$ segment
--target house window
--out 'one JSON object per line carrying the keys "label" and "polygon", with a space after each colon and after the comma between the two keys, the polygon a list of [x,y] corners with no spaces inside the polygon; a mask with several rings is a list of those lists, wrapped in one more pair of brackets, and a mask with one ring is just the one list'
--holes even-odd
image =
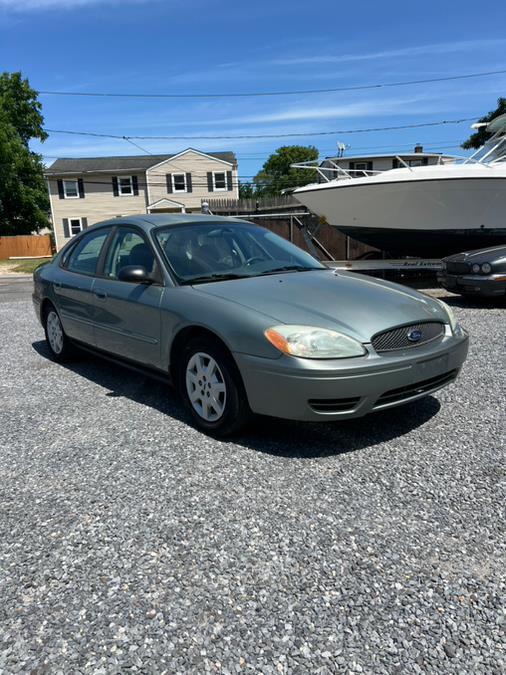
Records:
{"label": "house window", "polygon": [[64,196],[66,199],[73,198],[79,198],[79,189],[77,180],[63,180],[63,186]]}
{"label": "house window", "polygon": [[83,229],[82,224],[82,219],[80,218],[72,218],[70,219],[69,220],[69,224],[70,236],[75,236],[73,235],[77,234]]}
{"label": "house window", "polygon": [[123,177],[118,177],[118,191],[119,195],[134,195],[132,176],[125,176]]}
{"label": "house window", "polygon": [[226,176],[226,172],[213,172],[213,187],[214,191],[226,191],[227,189]]}
{"label": "house window", "polygon": [[373,169],[373,162],[371,161],[364,161],[362,162],[350,162],[350,167],[349,165],[350,170],[359,172],[362,171],[372,171]]}
{"label": "house window", "polygon": [[182,173],[183,174],[172,174],[172,186],[174,192],[186,192],[187,190],[186,178],[186,174]]}

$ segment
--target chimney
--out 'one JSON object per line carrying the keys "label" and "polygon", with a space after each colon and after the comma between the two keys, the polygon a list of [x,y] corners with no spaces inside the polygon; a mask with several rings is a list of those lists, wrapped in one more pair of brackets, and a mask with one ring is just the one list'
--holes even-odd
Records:
{"label": "chimney", "polygon": [[420,143],[416,144],[414,148],[414,152],[418,154],[419,153],[423,153],[423,147]]}

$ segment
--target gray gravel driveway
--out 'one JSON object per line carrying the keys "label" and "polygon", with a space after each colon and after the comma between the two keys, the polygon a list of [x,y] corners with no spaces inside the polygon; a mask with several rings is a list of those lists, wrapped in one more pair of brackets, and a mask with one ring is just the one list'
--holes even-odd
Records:
{"label": "gray gravel driveway", "polygon": [[473,306],[455,299],[455,310],[471,334],[470,357],[457,384],[424,401],[342,424],[308,425],[264,419],[246,436],[229,443],[209,439],[189,426],[180,406],[163,385],[88,357],[66,367],[51,362],[31,306],[28,285],[18,280],[10,295],[0,284],[0,672],[63,673],[449,673],[498,675],[506,671],[504,421],[505,307]]}

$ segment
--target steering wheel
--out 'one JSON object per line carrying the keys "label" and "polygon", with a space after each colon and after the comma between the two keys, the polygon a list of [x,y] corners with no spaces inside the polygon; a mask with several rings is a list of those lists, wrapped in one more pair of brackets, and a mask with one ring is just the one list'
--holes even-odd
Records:
{"label": "steering wheel", "polygon": [[258,256],[254,256],[252,257],[251,257],[245,261],[245,265],[249,266],[255,262],[264,262],[264,258]]}

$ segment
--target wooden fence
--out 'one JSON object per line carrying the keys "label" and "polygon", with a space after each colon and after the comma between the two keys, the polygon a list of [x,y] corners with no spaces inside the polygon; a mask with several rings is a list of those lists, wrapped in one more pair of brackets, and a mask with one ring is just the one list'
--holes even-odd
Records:
{"label": "wooden fence", "polygon": [[29,235],[7,236],[0,236],[0,260],[16,257],[51,257],[53,254],[51,238],[48,234],[46,235]]}
{"label": "wooden fence", "polygon": [[[320,244],[327,253],[324,257],[336,260],[355,259],[378,255],[377,249],[357,241],[341,233],[338,229],[320,221],[317,216],[308,212],[306,208],[291,195],[282,195],[258,199],[212,199],[206,200],[212,213],[216,215],[232,216],[237,215],[247,216],[247,219],[260,225],[293,242],[300,247],[313,253],[308,247],[307,242],[300,228],[296,226],[297,221],[306,225],[309,231],[315,233],[316,245]],[[269,219],[269,213],[274,216]],[[297,215],[297,220],[291,216]],[[307,214],[301,216],[301,212]]]}

